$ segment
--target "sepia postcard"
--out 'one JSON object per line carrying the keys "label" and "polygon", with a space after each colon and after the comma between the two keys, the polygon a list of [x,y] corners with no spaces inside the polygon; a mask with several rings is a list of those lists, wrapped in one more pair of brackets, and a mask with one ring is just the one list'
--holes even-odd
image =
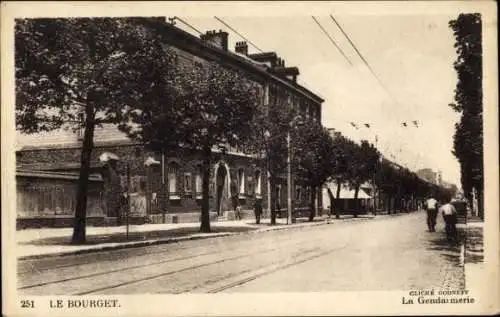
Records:
{"label": "sepia postcard", "polygon": [[497,5],[492,1],[300,1],[30,2],[3,1],[1,7],[2,314],[6,316],[296,316],[327,315],[475,315],[500,314],[499,190]]}

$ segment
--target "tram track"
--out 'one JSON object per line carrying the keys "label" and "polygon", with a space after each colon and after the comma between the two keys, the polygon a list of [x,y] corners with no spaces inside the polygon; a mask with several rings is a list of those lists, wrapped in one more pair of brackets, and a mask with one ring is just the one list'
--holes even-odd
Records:
{"label": "tram track", "polygon": [[218,293],[247,283],[257,279],[263,276],[271,274],[278,271],[283,270],[296,265],[302,264],[302,263],[316,259],[322,256],[325,256],[335,251],[345,248],[345,247],[336,248],[318,253],[304,258],[296,261],[281,263],[269,268],[269,267],[259,272],[259,271],[248,276],[240,278],[235,281],[230,282],[218,287],[207,290],[206,293]]}
{"label": "tram track", "polygon": [[[52,258],[40,260],[41,259],[22,259],[18,260],[18,275],[28,273],[35,269],[38,271],[44,271],[75,267],[93,263],[82,263],[81,258],[91,257],[96,255],[96,253],[77,254],[73,255],[71,259],[67,257],[61,257],[57,259]],[[136,253],[132,256],[136,257],[147,256],[152,254],[159,255],[166,253],[170,253],[173,251],[178,251],[200,249],[204,249],[207,247],[194,247],[191,245],[184,245],[186,241],[175,241],[155,246],[142,246],[135,249],[140,249],[145,252]],[[100,263],[119,261],[121,255],[125,256],[129,253],[130,249],[121,249],[117,250],[103,252],[102,257],[98,259]],[[212,240],[212,244],[214,244],[222,239],[227,237],[214,237]],[[277,241],[287,240],[288,238],[283,231],[283,234]],[[179,246],[181,243],[183,246],[176,248],[165,248],[166,245],[173,246],[171,245]],[[251,240],[244,240],[244,243],[250,243]],[[61,264],[52,264],[55,262],[64,262]],[[164,250],[158,251],[158,248],[164,248]],[[44,264],[45,261],[49,264]],[[67,262],[69,259],[70,263]]]}
{"label": "tram track", "polygon": [[[110,270],[83,275],[31,284],[18,287],[18,290],[29,290],[39,287],[50,286],[56,284],[60,284],[82,280],[96,278],[102,276],[107,276],[111,274],[118,274],[143,268],[145,269],[164,264],[186,261],[207,256],[217,256],[212,250],[203,253],[165,259],[138,265],[128,266],[122,268]],[[285,248],[290,245],[294,245],[299,247],[303,244],[311,243],[306,238],[302,239],[299,244],[295,243],[287,243],[284,245],[280,243],[283,241],[288,241],[288,237],[284,237],[276,241],[280,246],[258,250],[257,252],[245,253],[236,256],[214,261],[209,261],[205,263],[176,270],[170,271],[136,280],[128,281],[111,286],[102,287],[94,291],[105,290],[109,288],[114,288],[125,285],[136,283],[142,280],[148,280],[154,278],[173,274],[215,264],[218,264],[238,259],[260,255],[278,250],[280,248]],[[224,254],[231,253],[235,250],[242,249],[243,253],[245,248],[241,248],[240,245],[227,249],[223,250]],[[82,294],[92,293],[95,291],[86,292]]]}

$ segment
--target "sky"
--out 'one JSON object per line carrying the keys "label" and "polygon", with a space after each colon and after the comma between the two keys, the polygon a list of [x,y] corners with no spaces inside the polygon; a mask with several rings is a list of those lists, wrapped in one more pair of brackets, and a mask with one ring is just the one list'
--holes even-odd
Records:
{"label": "sky", "polygon": [[[453,64],[456,57],[453,34],[447,23],[456,15],[393,15],[334,15],[337,21],[361,53],[381,82],[376,79],[329,16],[325,14],[315,17],[344,52],[351,62],[352,66],[329,40],[310,16],[243,17],[227,16],[217,16],[263,51],[273,51],[285,60],[287,66],[298,66],[300,73],[298,82],[324,98],[322,121],[325,127],[334,128],[355,141],[365,139],[371,142],[377,142],[377,146],[386,157],[414,170],[427,167],[441,172],[445,181],[460,185],[459,165],[452,153],[454,126],[460,117],[448,105],[453,99],[457,79]],[[202,32],[221,29],[229,32],[229,49],[234,50],[234,42],[244,40],[214,18],[181,16],[181,18]],[[193,34],[197,32],[177,21],[177,26]],[[249,53],[259,52],[256,48],[249,46]],[[355,129],[350,122],[356,123],[360,129]],[[407,128],[403,127],[402,122],[407,122]],[[418,129],[411,121],[417,121]],[[368,123],[370,128],[365,128],[364,123]]]}

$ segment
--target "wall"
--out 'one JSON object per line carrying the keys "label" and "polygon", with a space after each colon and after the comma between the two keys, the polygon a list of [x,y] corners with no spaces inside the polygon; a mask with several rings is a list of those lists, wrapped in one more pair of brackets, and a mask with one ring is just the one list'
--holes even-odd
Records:
{"label": "wall", "polygon": [[[73,218],[76,204],[77,175],[67,176],[57,175],[54,173],[41,173],[39,176],[34,173],[19,173],[16,176],[17,205],[16,206],[18,227],[24,227],[43,226],[47,225],[47,220],[55,226],[59,222],[67,222],[67,220]],[[102,218],[106,217],[103,196],[103,181],[89,181],[89,189],[87,205],[87,217],[95,220],[95,218]]]}
{"label": "wall", "polygon": [[[149,214],[160,214],[165,210],[167,214],[188,213],[199,213],[201,206],[201,193],[196,193],[195,180],[198,168],[202,161],[198,152],[189,150],[179,150],[172,156],[165,156],[165,185],[162,181],[162,171],[161,164],[147,168],[144,163],[148,157],[153,157],[157,162],[162,162],[162,155],[145,149],[142,145],[130,143],[129,144],[96,146],[92,153],[91,163],[93,171],[101,173],[104,180],[104,189],[102,193],[104,198],[103,209],[108,217],[123,217],[124,210],[119,208],[121,196],[127,191],[127,165],[130,167],[132,214],[136,216],[145,216]],[[261,195],[263,199],[263,206],[266,207],[267,189],[264,168],[259,160],[245,156],[217,153],[213,153],[210,180],[210,206],[212,212],[216,212],[215,170],[217,165],[229,169],[229,176],[230,182],[237,182],[239,169],[243,170],[245,177],[245,190],[239,201],[243,209],[253,209],[255,180],[255,174],[256,170],[261,170]],[[40,170],[69,171],[78,172],[78,158],[80,154],[81,148],[61,148],[21,150],[17,156],[17,167],[32,166],[35,162]],[[176,177],[178,188],[175,199],[168,199],[168,191],[167,168],[170,163],[176,163],[179,168]],[[99,162],[99,156],[105,152],[111,152],[119,157],[119,161],[112,167]],[[191,177],[191,192],[185,191],[185,173],[189,173]],[[227,211],[233,207],[226,203],[222,211]],[[147,206],[150,200],[152,205]],[[221,216],[227,216],[224,212]]]}

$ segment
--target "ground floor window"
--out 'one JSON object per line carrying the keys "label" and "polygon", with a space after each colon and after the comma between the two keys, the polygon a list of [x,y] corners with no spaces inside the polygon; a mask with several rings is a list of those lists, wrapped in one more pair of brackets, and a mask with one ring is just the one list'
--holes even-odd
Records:
{"label": "ground floor window", "polygon": [[176,199],[180,198],[178,190],[177,177],[179,169],[179,167],[177,163],[169,163],[167,171],[167,177],[169,194],[169,198],[172,199]]}
{"label": "ground floor window", "polygon": [[245,174],[243,169],[239,169],[238,172],[238,183],[239,181],[238,187],[239,192],[237,192],[241,195],[244,195],[245,193]]}
{"label": "ground floor window", "polygon": [[295,197],[296,201],[300,202],[302,197],[302,191],[301,186],[296,186],[296,195]]}
{"label": "ground floor window", "polygon": [[256,196],[260,196],[261,194],[261,173],[260,171],[256,171],[255,176],[255,192]]}
{"label": "ground floor window", "polygon": [[184,173],[184,192],[185,194],[190,195],[192,192],[192,177],[191,173]]}

